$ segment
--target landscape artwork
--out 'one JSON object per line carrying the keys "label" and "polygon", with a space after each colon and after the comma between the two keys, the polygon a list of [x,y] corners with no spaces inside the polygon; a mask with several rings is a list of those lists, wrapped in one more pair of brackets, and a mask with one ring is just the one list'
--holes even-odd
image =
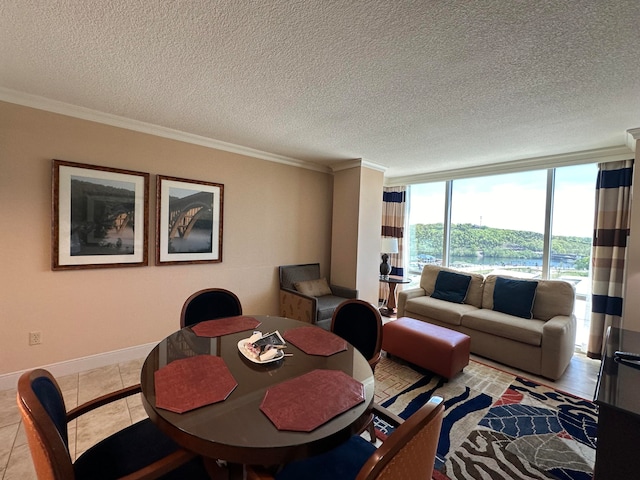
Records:
{"label": "landscape artwork", "polygon": [[54,191],[53,254],[52,269],[92,268],[110,266],[130,266],[147,264],[147,242],[148,174],[72,163],[55,160],[53,168]]}
{"label": "landscape artwork", "polygon": [[157,192],[157,264],[221,262],[223,185],[214,183],[180,179],[158,175]]}
{"label": "landscape artwork", "polygon": [[135,184],[131,182],[114,181],[80,176],[71,176],[71,237],[70,256],[107,255],[134,255],[135,208]]}

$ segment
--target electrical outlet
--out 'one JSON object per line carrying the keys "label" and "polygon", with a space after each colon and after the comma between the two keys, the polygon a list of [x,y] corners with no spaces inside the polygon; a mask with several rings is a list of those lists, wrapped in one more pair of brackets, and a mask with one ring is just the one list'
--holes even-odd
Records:
{"label": "electrical outlet", "polygon": [[38,345],[42,343],[42,332],[40,331],[31,331],[33,332],[29,332],[29,345]]}

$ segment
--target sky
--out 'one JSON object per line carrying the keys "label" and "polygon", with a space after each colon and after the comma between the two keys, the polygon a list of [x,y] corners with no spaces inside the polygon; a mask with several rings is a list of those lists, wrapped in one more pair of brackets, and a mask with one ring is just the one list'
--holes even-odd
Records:
{"label": "sky", "polygon": [[[522,230],[543,233],[544,229],[547,170],[457,180],[453,180],[452,224],[468,223],[496,228]],[[556,168],[553,222],[552,235],[591,237],[593,232],[595,189],[597,170],[596,164]],[[410,224],[443,222],[444,208],[445,182],[411,186]]]}

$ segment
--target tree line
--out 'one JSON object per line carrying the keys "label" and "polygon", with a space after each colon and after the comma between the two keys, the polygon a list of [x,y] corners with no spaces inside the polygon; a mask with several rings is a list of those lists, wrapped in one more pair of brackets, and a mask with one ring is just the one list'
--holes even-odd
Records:
{"label": "tree line", "polygon": [[[501,229],[469,224],[455,224],[451,226],[450,241],[450,256],[472,256],[481,254],[485,257],[531,259],[540,258],[542,254],[544,241],[543,234],[529,231]],[[419,255],[431,255],[441,258],[444,229],[443,223],[411,225],[411,251]],[[592,241],[591,237],[561,236],[552,236],[551,246],[553,255],[562,255],[581,264],[589,260]]]}

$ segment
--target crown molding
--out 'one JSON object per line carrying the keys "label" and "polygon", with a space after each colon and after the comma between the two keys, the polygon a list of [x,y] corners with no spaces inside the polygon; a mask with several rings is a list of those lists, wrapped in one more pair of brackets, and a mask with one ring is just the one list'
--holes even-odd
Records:
{"label": "crown molding", "polygon": [[635,152],[636,150],[636,141],[640,139],[640,128],[633,128],[635,129],[630,129],[626,131],[626,144],[631,150]]}
{"label": "crown molding", "polygon": [[[570,153],[523,159],[446,171],[442,171],[409,176],[389,178],[385,180],[385,186],[398,186],[458,179],[535,170],[589,163],[600,163],[623,160],[627,160],[634,157],[633,151],[628,146],[620,146],[603,148]],[[640,128],[637,133],[640,135]]]}
{"label": "crown molding", "polygon": [[386,172],[387,168],[375,163],[367,161],[361,158],[357,159],[354,159],[341,162],[331,166],[331,168],[334,173],[340,171],[352,168],[363,167],[382,172]]}
{"label": "crown molding", "polygon": [[185,132],[161,126],[106,113],[22,92],[0,87],[0,101],[16,104],[85,120],[183,142],[269,161],[326,173],[331,173],[328,167],[288,157],[270,153]]}

